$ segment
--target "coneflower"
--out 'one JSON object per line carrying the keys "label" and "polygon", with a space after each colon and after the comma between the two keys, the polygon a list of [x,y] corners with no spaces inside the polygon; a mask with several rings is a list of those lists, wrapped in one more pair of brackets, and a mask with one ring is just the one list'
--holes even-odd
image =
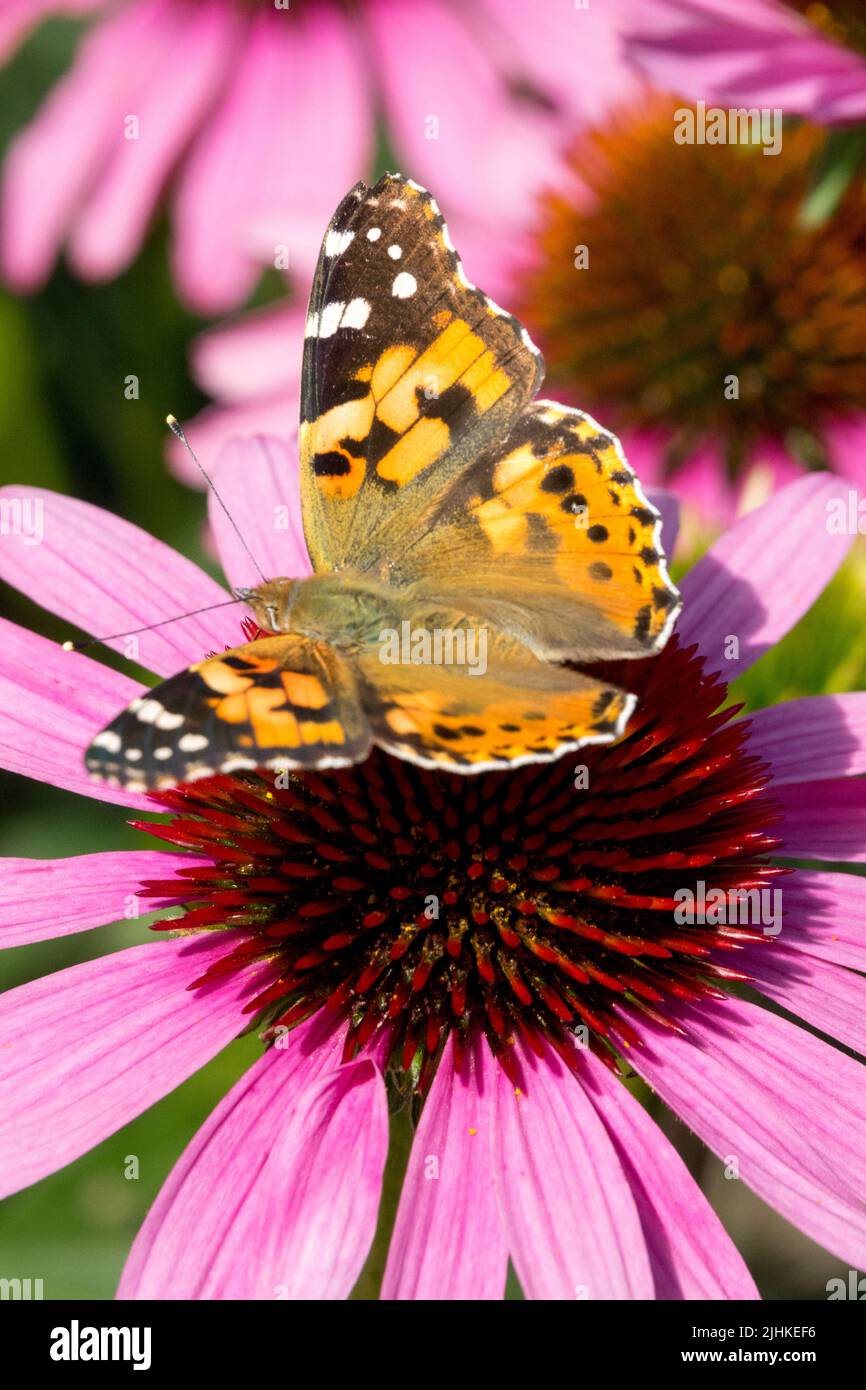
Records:
{"label": "coneflower", "polygon": [[862,425],[866,385],[863,304],[866,293],[866,194],[855,180],[827,222],[811,228],[801,216],[825,136],[812,126],[785,127],[777,154],[767,156],[763,144],[680,143],[675,137],[681,103],[660,96],[624,112],[574,143],[560,191],[550,192],[540,209],[538,248],[526,277],[521,311],[541,341],[551,381],[574,390],[623,430],[643,431],[657,441],[666,474],[701,451],[715,452],[726,475],[736,478],[762,459],[790,458],[790,468],[845,463],[836,457],[837,430]]}
{"label": "coneflower", "polygon": [[[866,919],[862,878],[824,870],[804,871],[794,861],[858,862],[866,856],[866,696],[811,697],[753,713],[746,721],[725,700],[726,684],[779,639],[817,597],[847,550],[826,519],[840,484],[811,476],[745,517],[684,579],[679,642],[646,664],[624,663],[615,678],[636,691],[638,706],[626,735],[616,746],[582,749],[559,763],[461,780],[427,772],[376,753],[366,764],[336,774],[217,777],[161,796],[156,802],[103,785],[89,786],[80,764],[92,732],[135,695],[133,682],[87,658],[4,623],[4,703],[0,717],[4,766],[131,807],[142,825],[172,847],[53,861],[6,860],[0,869],[6,945],[78,931],[118,918],[127,894],[176,913],[161,920],[157,939],[10,990],[0,1005],[0,1180],[12,1192],[70,1161],[154,1102],[254,1026],[262,1037],[262,1054],[187,1147],[149,1213],[128,1260],[119,1295],[130,1298],[344,1298],[354,1286],[375,1231],[386,1151],[388,1089],[395,1103],[414,1091],[419,1115],[381,1293],[386,1298],[502,1298],[509,1257],[530,1298],[738,1298],[757,1294],[745,1265],[671,1145],[617,1075],[633,1068],[716,1153],[738,1161],[740,1178],[814,1239],[860,1268],[866,1255],[863,1202],[866,1108],[860,1063],[762,1004],[766,999],[857,1052],[866,1050],[861,922]],[[0,572],[39,601],[85,628],[116,630],[165,617],[165,598],[198,607],[223,592],[189,563],[107,512],[43,492],[14,490],[44,507],[45,545],[28,547],[20,537],[3,538]],[[220,490],[242,528],[257,537],[263,564],[296,572],[304,568],[296,532],[255,530],[255,517],[271,516],[290,462],[277,442],[238,444],[220,473]],[[140,656],[159,673],[233,640],[236,621],[223,611],[144,634]],[[224,523],[214,525],[230,581],[248,581],[247,561]],[[783,893],[785,913],[737,913],[724,905]],[[142,584],[117,585],[114,565],[153,575],[156,594]],[[156,803],[167,818],[141,822]]]}

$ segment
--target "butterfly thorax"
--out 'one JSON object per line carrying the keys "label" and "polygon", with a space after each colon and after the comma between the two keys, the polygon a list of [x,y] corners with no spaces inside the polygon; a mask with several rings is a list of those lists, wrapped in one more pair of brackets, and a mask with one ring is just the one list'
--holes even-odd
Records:
{"label": "butterfly thorax", "polygon": [[301,635],[339,647],[363,646],[376,641],[383,626],[394,626],[399,618],[394,593],[384,584],[345,571],[338,574],[317,574],[305,579],[277,578],[244,593],[261,627],[275,633]]}

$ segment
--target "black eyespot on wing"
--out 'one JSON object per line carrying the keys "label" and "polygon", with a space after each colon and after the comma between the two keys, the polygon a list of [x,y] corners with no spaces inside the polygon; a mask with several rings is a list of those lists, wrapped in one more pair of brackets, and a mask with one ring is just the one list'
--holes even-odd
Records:
{"label": "black eyespot on wing", "polygon": [[336,477],[349,475],[351,468],[350,460],[343,454],[337,451],[330,451],[316,454],[313,459],[313,469],[318,477]]}

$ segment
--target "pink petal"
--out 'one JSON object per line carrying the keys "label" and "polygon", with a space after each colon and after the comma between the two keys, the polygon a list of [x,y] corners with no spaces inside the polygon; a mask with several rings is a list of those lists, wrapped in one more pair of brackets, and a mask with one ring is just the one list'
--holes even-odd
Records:
{"label": "pink petal", "polygon": [[237,50],[239,33],[235,10],[218,0],[199,0],[193,8],[171,4],[158,16],[161,31],[159,61],[145,81],[137,70],[125,99],[126,110],[139,120],[139,139],[125,138],[120,120],[115,122],[111,150],[100,169],[98,182],[77,220],[70,240],[70,259],[79,273],[86,278],[110,278],[130,262],[147,230],[150,218],[168,175],[223,85],[226,66]]}
{"label": "pink petal", "polygon": [[866,1052],[866,981],[861,975],[802,953],[793,942],[786,942],[784,927],[782,935],[758,946],[749,947],[738,956],[738,968],[747,972],[759,990],[795,1015],[835,1040],[860,1053]]}
{"label": "pink petal", "polygon": [[449,1038],[423,1109],[413,1143],[380,1294],[384,1300],[498,1300],[504,1298],[508,1252],[493,1189],[490,1149],[493,1073],[497,1066],[484,1039],[477,1039],[467,1053],[460,1074],[454,1071],[453,1041]]}
{"label": "pink petal", "polygon": [[[745,670],[796,624],[823,590],[844,558],[853,538],[829,533],[828,506],[840,493],[840,482],[828,474],[810,474],[778,492],[768,503],[744,517],[713,545],[680,583],[684,606],[678,628],[682,644],[697,643],[706,660],[707,671],[722,671],[728,682]],[[731,636],[737,639],[740,654],[727,658],[726,652]]]}
{"label": "pink petal", "polygon": [[297,1300],[345,1300],[359,1277],[375,1234],[383,1173],[388,1147],[388,1108],[383,1078],[371,1059],[364,1059],[325,1074],[302,1091],[289,1109],[285,1126],[266,1162],[257,1193],[258,1219],[253,1222],[252,1248],[260,1252],[259,1288],[261,1297]]}
{"label": "pink petal", "polygon": [[[565,122],[540,104],[515,100],[508,91],[508,78],[526,72],[522,55],[532,44],[533,21],[524,29],[520,52],[508,52],[509,71],[501,75],[483,37],[464,14],[438,0],[414,0],[410,6],[395,0],[375,0],[365,11],[380,68],[380,79],[396,147],[403,162],[416,178],[432,189],[452,225],[451,230],[461,254],[472,264],[457,237],[458,212],[482,214],[488,227],[526,221],[533,209],[532,194],[555,179]],[[500,250],[488,233],[488,259]]]}
{"label": "pink petal", "polygon": [[[862,488],[866,478],[866,413],[851,417],[840,419],[826,426],[821,433],[830,464],[835,473],[861,486],[861,496],[855,495],[854,508],[862,501]],[[858,518],[861,534],[866,533],[866,507],[863,507]]]}
{"label": "pink petal", "polygon": [[679,531],[680,515],[680,503],[676,493],[664,488],[647,488],[646,494],[649,501],[659,511],[662,521],[662,543],[666,557],[669,561],[674,554]]}
{"label": "pink petal", "polygon": [[[172,877],[178,869],[209,862],[196,856],[146,851],[97,853],[63,859],[43,860],[20,858],[0,859],[0,947],[10,947],[67,935],[152,912],[172,900],[135,896],[144,879]],[[179,890],[184,890],[183,880],[179,880]]]}
{"label": "pink petal", "polygon": [[[579,7],[571,0],[550,0],[540,7],[534,0],[487,0],[487,7],[503,37],[500,52],[508,55],[508,69],[532,80],[539,91],[553,97],[572,121],[601,122],[612,105],[623,104],[638,95],[639,87],[632,65],[626,58],[621,40],[622,4]],[[575,71],[580,71],[582,81],[575,82]]]}
{"label": "pink petal", "polygon": [[17,289],[36,289],[48,275],[73,216],[124,136],[124,116],[135,113],[129,104],[129,92],[140,92],[162,61],[166,0],[140,0],[124,7],[92,29],[81,42],[73,69],[57,84],[29,126],[15,138],[6,161],[3,179],[0,256],[3,274]]}
{"label": "pink petal", "polygon": [[4,673],[0,678],[0,767],[88,796],[130,807],[152,810],[152,804],[142,796],[90,780],[84,769],[84,751],[94,736],[142,691],[143,686],[79,653],[68,653],[47,639],[0,618]]}
{"label": "pink petal", "polygon": [[233,587],[253,586],[262,582],[257,565],[268,578],[283,576],[304,578],[312,569],[303,535],[297,458],[281,440],[273,437],[259,437],[251,439],[235,439],[224,446],[214,471],[214,481],[237,530],[213,494],[209,495],[209,520],[216,542],[221,565]]}
{"label": "pink petal", "polygon": [[525,1294],[531,1299],[609,1299],[652,1298],[654,1285],[644,1236],[631,1188],[609,1134],[582,1085],[551,1052],[541,1061],[520,1042],[516,1047],[525,1079],[519,1094],[500,1068],[494,1071],[492,1091],[494,1105],[492,1139],[493,1178],[512,1261]]}
{"label": "pink petal", "polygon": [[861,119],[866,111],[866,66],[858,54],[828,39],[785,6],[762,0],[724,0],[724,4],[695,0],[647,0],[635,11],[636,17],[626,37],[628,54],[657,87],[729,106],[776,107],[820,121]]}
{"label": "pink petal", "polygon": [[730,525],[735,518],[736,504],[734,489],[726,474],[724,462],[717,447],[710,444],[697,448],[680,463],[670,477],[670,485],[696,515],[691,529],[690,546],[707,535],[714,536],[721,529]]}
{"label": "pink petal", "polygon": [[[190,561],[139,528],[98,507],[42,489],[17,486],[0,488],[0,497],[34,509],[30,516],[41,515],[42,539],[37,545],[28,534],[5,534],[0,545],[0,577],[45,608],[94,636],[122,633],[231,599],[225,590]],[[241,635],[239,609],[232,607],[186,618],[130,638],[121,636],[105,644],[161,675],[173,674],[211,651],[237,644]]]}
{"label": "pink petal", "polygon": [[639,1211],[655,1279],[656,1299],[754,1299],[760,1296],[741,1256],[673,1146],[631,1093],[588,1049],[581,1053],[587,1092],[606,1125],[631,1186]]}
{"label": "pink petal", "polygon": [[[311,275],[325,224],[342,196],[367,167],[373,113],[365,92],[362,66],[344,15],[328,6],[287,18],[266,9],[253,12],[245,41],[236,56],[231,84],[194,145],[179,188],[176,210],[175,274],[188,300],[202,312],[214,314],[235,308],[256,284],[262,264],[274,264],[280,248],[287,248],[291,274]],[[322,100],[324,92],[339,93],[339,100]]]}
{"label": "pink petal", "polygon": [[[307,1086],[338,1065],[345,1029],[338,1030],[321,1014],[284,1036],[259,1058],[218,1105],[187,1147],[164,1184],[139,1231],[122,1276],[117,1296],[127,1299],[167,1299],[252,1297],[252,1290],[261,1288],[259,1254],[250,1242],[252,1214],[259,1212],[258,1190],[268,1158],[286,1127],[289,1108]],[[269,1201],[278,1206],[286,1199],[284,1182],[262,1196],[262,1207]]]}
{"label": "pink petal", "polygon": [[813,859],[839,863],[866,863],[866,780],[844,779],[782,785],[774,792],[783,812],[781,831],[783,845],[779,853],[793,859]]}
{"label": "pink petal", "polygon": [[866,969],[866,879],[854,873],[833,873],[799,869],[782,881],[784,909],[783,939],[797,949],[811,956],[862,971]]}
{"label": "pink petal", "polygon": [[223,932],[191,942],[189,938],[144,944],[74,966],[7,992],[0,1000],[0,1191],[4,1196],[59,1169],[129,1122],[208,1062],[242,1030],[247,1021],[241,1010],[247,995],[262,984],[262,966],[192,991],[188,988],[212,964],[237,944],[238,932]]}
{"label": "pink petal", "polygon": [[[223,448],[235,439],[261,435],[278,437],[291,444],[293,456],[297,458],[298,398],[294,395],[228,406],[209,406],[184,426],[189,441],[206,470],[212,472]],[[202,476],[179,441],[173,436],[167,444],[166,457],[172,472],[185,484],[200,489],[205,486]]]}
{"label": "pink petal", "polygon": [[627,1049],[628,1061],[662,1099],[726,1163],[736,1158],[741,1180],[797,1227],[844,1260],[861,1269],[866,1258],[866,1212],[862,1201],[866,1182],[866,1095],[863,1066],[798,1027],[744,1001],[734,999],[682,1013],[689,1039],[632,1015],[631,1020],[646,1045]]}
{"label": "pink petal", "polygon": [[191,358],[194,375],[204,390],[225,402],[264,401],[276,394],[298,399],[304,334],[305,312],[301,303],[278,303],[247,313],[202,334],[192,343]]}
{"label": "pink petal", "polygon": [[808,781],[866,773],[866,692],[853,692],[845,694],[817,696],[785,701],[749,715],[750,728],[748,750],[771,763],[774,784]]}

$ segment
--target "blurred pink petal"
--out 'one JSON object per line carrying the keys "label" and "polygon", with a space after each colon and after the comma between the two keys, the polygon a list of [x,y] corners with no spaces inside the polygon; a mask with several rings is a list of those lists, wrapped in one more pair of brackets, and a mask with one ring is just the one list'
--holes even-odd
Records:
{"label": "blurred pink petal", "polygon": [[[209,473],[214,468],[222,450],[236,439],[258,436],[278,437],[289,443],[293,453],[297,450],[298,413],[298,396],[285,396],[273,399],[223,407],[218,405],[208,407],[185,425],[187,436],[202,464]],[[198,489],[205,487],[202,477],[179,440],[172,436],[165,454],[172,472],[183,482]]]}
{"label": "blurred pink petal", "polygon": [[[861,490],[866,489],[866,414],[837,421],[824,428],[823,436],[831,468],[838,474],[859,486]],[[866,531],[866,519],[864,519],[864,531]]]}
{"label": "blurred pink petal", "polygon": [[490,1150],[493,1076],[498,1067],[483,1039],[476,1039],[467,1051],[460,1073],[455,1073],[453,1040],[449,1037],[423,1110],[413,1141],[381,1290],[383,1300],[498,1300],[504,1296],[509,1254],[493,1190]]}
{"label": "blurred pink petal", "polygon": [[[371,113],[364,98],[363,78],[343,15],[329,7],[286,18],[267,11],[253,12],[243,46],[236,55],[232,81],[192,148],[176,198],[174,268],[182,293],[199,312],[215,314],[232,308],[254,288],[263,262],[275,264],[281,247],[287,250],[291,272],[312,273],[323,228],[340,199],[366,164],[372,137]],[[322,101],[324,92],[339,95]]]}
{"label": "blurred pink petal", "polygon": [[[840,482],[827,474],[809,474],[772,497],[765,505],[743,518],[721,537],[687,574],[680,585],[685,605],[677,627],[684,646],[697,641],[709,671],[721,671],[728,682],[745,670],[786,633],[812,605],[844,559],[852,539],[830,534],[827,525],[827,504],[840,493]],[[730,638],[736,639],[737,651],[731,646]]]}
{"label": "blurred pink petal", "polygon": [[149,898],[138,899],[134,890],[144,879],[170,877],[177,869],[208,861],[188,855],[145,851],[93,853],[64,859],[43,860],[26,858],[0,858],[0,949],[76,933],[155,910],[172,899]]}
{"label": "blurred pink petal", "polygon": [[[123,95],[124,115],[114,121],[112,146],[99,170],[98,182],[80,212],[70,238],[70,261],[85,279],[105,279],[119,273],[132,260],[147,231],[154,208],[169,174],[201,122],[207,119],[215,94],[237,49],[239,31],[234,10],[222,0],[198,0],[194,7],[179,6],[171,0],[160,15],[159,60],[148,75],[146,56],[137,51],[130,55],[136,65],[133,80]],[[127,138],[122,124],[132,114],[138,122],[137,138]]]}
{"label": "blurred pink petal", "polygon": [[303,533],[297,461],[292,452],[281,440],[271,437],[260,437],[252,439],[235,439],[223,447],[214,470],[214,481],[237,530],[213,494],[209,495],[209,518],[223,569],[233,587],[254,586],[262,581],[255,562],[267,577],[304,577],[312,572]]}
{"label": "blurred pink petal", "polygon": [[856,775],[866,773],[866,692],[852,692],[838,695],[825,695],[789,700],[750,714],[749,751],[771,762],[774,785]]}
{"label": "blurred pink petal", "polygon": [[272,1160],[289,1132],[296,1133],[299,1107],[310,1104],[309,1088],[320,1078],[333,1076],[343,1043],[344,1030],[328,1027],[320,1015],[296,1029],[257,1060],[203,1124],[165,1182],[134,1243],[117,1294],[124,1299],[237,1298],[280,1298],[276,1288],[264,1284],[260,1244],[262,1219],[275,1221],[286,1202],[288,1170]]}
{"label": "blurred pink petal", "polygon": [[549,0],[542,6],[534,0],[485,0],[485,8],[493,15],[495,28],[492,35],[485,35],[495,53],[497,48],[503,57],[502,70],[530,80],[540,91],[545,92],[573,122],[582,121],[594,124],[603,119],[612,105],[626,102],[638,94],[639,84],[623,47],[621,30],[629,15],[634,0],[616,0],[615,4],[578,6],[574,0]]}
{"label": "blurred pink petal", "polygon": [[680,512],[680,500],[673,491],[662,488],[646,488],[646,494],[648,499],[661,515],[662,523],[662,542],[666,557],[670,560],[674,553],[679,532]]}
{"label": "blurred pink petal", "polygon": [[736,1161],[740,1179],[781,1214],[836,1255],[861,1269],[866,1258],[866,1213],[862,1202],[866,1176],[866,1114],[861,1065],[793,1024],[744,1001],[730,998],[725,1003],[682,1012],[689,1038],[631,1014],[631,1021],[645,1041],[643,1046],[628,1048],[629,1062],[674,1112],[727,1164]]}
{"label": "blurred pink petal", "polygon": [[[201,335],[193,342],[191,360],[196,378],[204,389],[227,402],[264,401],[272,394],[291,395],[296,403],[299,389],[305,318],[305,309],[300,302],[288,304],[281,302],[250,312]],[[297,404],[292,426],[297,427]]]}
{"label": "blurred pink petal", "polygon": [[625,31],[626,51],[657,87],[725,106],[781,107],[788,114],[805,116],[822,123],[862,120],[866,114],[866,63],[860,54],[829,40],[790,7],[768,0],[643,0]]}
{"label": "blurred pink petal", "polygon": [[30,125],[15,137],[6,160],[0,207],[0,268],[13,287],[22,291],[38,287],[48,276],[71,222],[124,137],[124,118],[136,113],[129,94],[141,92],[162,65],[166,10],[171,0],[139,0],[107,18],[83,39],[72,71],[58,83]]}
{"label": "blurred pink petal", "polygon": [[216,960],[234,948],[238,933],[220,932],[217,939],[183,939],[140,945],[57,972],[7,992],[0,999],[0,1188],[3,1196],[61,1168],[136,1117],[204,1065],[244,1028],[243,1001],[262,974],[262,966],[192,991],[188,988]]}
{"label": "blurred pink petal", "polygon": [[[228,600],[232,596],[192,562],[139,528],[94,505],[45,490],[14,485],[0,489],[0,497],[40,510],[42,536],[38,544],[31,544],[27,535],[7,534],[0,544],[0,577],[38,603],[96,638],[125,632]],[[236,607],[187,617],[133,637],[118,637],[105,644],[158,674],[169,675],[215,649],[236,645],[242,634]]]}
{"label": "blurred pink petal", "polygon": [[635,1197],[651,1261],[657,1299],[755,1299],[760,1296],[737,1249],[674,1148],[641,1104],[588,1048],[581,1053],[587,1092],[607,1127]]}
{"label": "blurred pink petal", "polygon": [[93,798],[141,809],[153,809],[144,796],[92,781],[84,769],[84,751],[93,737],[142,691],[143,686],[83,655],[63,651],[57,644],[0,618],[4,668],[0,680],[0,767]]}
{"label": "blurred pink petal", "polygon": [[519,1091],[499,1067],[493,1077],[494,1120],[492,1142],[493,1179],[512,1260],[525,1295],[532,1299],[624,1299],[653,1297],[653,1280],[644,1236],[631,1188],[606,1128],[583,1087],[551,1050],[540,1060],[521,1041],[515,1047],[525,1079]]}
{"label": "blurred pink petal", "polygon": [[[498,22],[477,31],[458,12],[436,0],[416,0],[409,6],[398,0],[377,0],[369,6],[369,25],[374,37],[386,106],[392,122],[398,157],[418,180],[430,186],[456,223],[459,210],[483,208],[488,229],[528,217],[531,193],[552,177],[557,166],[557,143],[563,124],[554,111],[529,97],[516,101],[508,83],[522,80],[525,55],[537,25],[547,32],[558,20],[525,17],[516,54]],[[578,53],[579,17],[569,25],[572,57]],[[559,21],[566,14],[560,3]]]}

